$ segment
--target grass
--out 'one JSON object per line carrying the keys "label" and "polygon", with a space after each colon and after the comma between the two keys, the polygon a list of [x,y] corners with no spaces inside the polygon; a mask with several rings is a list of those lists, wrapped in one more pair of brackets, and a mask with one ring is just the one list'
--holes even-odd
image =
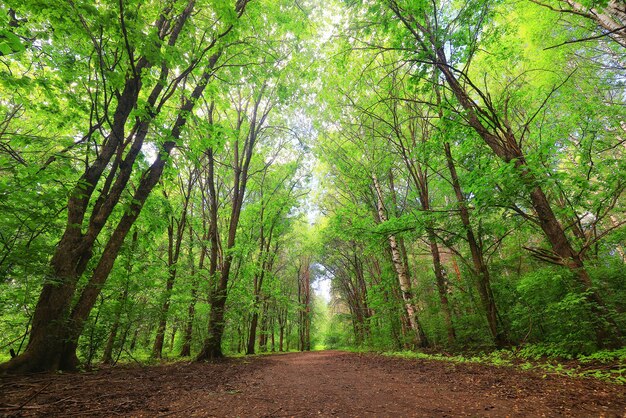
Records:
{"label": "grass", "polygon": [[460,355],[432,354],[410,351],[383,352],[382,355],[412,359],[421,359],[452,362],[457,363],[471,363],[507,367],[513,367],[523,370],[532,370],[544,373],[544,377],[549,373],[578,378],[593,378],[620,385],[626,384],[626,348],[615,350],[606,350],[597,352],[588,356],[581,356],[576,359],[564,361],[558,357],[537,356],[535,350],[528,348],[520,350],[515,349],[500,350],[468,356]]}

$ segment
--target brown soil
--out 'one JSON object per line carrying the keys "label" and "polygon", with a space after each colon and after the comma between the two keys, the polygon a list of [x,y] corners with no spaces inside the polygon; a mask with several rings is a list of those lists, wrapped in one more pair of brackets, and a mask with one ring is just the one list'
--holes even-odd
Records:
{"label": "brown soil", "polygon": [[181,363],[154,367],[116,367],[92,373],[7,377],[0,379],[0,416],[146,416],[271,417],[384,417],[515,416],[609,416],[626,417],[626,387],[588,379],[576,379],[518,371],[511,368],[434,361],[397,359],[371,354],[363,355],[333,351],[296,353],[229,360],[218,364]]}

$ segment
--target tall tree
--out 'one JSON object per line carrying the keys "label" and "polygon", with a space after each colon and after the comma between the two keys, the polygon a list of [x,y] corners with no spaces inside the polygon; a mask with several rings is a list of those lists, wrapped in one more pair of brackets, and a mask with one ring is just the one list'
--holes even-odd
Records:
{"label": "tall tree", "polygon": [[[523,135],[529,128],[534,115],[529,116],[522,127],[513,126],[510,117],[495,107],[491,99],[472,79],[466,69],[456,67],[454,62],[450,62],[448,55],[444,47],[445,43],[444,37],[453,35],[453,33],[438,32],[443,16],[438,4],[423,6],[416,6],[393,0],[385,4],[406,31],[403,35],[411,38],[416,44],[416,52],[427,62],[435,66],[441,73],[453,95],[458,101],[470,126],[502,161],[513,165],[529,197],[540,227],[551,246],[551,252],[544,253],[540,250],[536,251],[538,255],[563,265],[573,272],[578,282],[586,291],[593,310],[598,318],[596,326],[598,343],[613,345],[620,339],[618,327],[607,311],[605,303],[594,288],[580,253],[575,250],[562,225],[556,216],[551,203],[536,172],[528,164],[526,155],[521,145]],[[470,14],[474,8],[466,7],[457,11],[457,19],[467,19],[466,24],[470,24]],[[473,44],[469,46],[471,52],[475,51],[476,42],[482,29],[482,22],[478,19]],[[485,16],[490,6],[488,1],[476,5],[479,16]],[[477,95],[481,101],[474,99],[472,95]]]}
{"label": "tall tree", "polygon": [[[171,53],[179,48],[187,48],[196,32],[187,29],[197,2],[192,0],[184,3],[167,4],[163,9],[145,8],[129,11],[123,3],[103,4],[98,7],[77,7],[73,4],[49,4],[39,12],[45,19],[70,31],[78,29],[84,34],[78,53],[97,56],[92,74],[103,78],[97,88],[103,90],[104,101],[96,95],[97,105],[103,107],[101,116],[90,121],[87,136],[96,142],[95,133],[102,128],[102,136],[94,160],[85,159],[85,170],[70,193],[67,208],[67,225],[50,261],[50,270],[36,307],[28,347],[22,355],[1,366],[3,371],[18,372],[77,368],[76,348],[84,323],[111,269],[125,237],[138,216],[145,201],[160,178],[169,154],[174,147],[187,120],[187,115],[206,86],[213,72],[219,53],[206,58],[207,54],[233,28],[232,9],[224,9],[210,25],[217,29],[205,44],[194,48],[187,60],[183,60],[182,72],[171,71]],[[136,161],[151,127],[168,102],[183,85],[182,81],[198,68],[203,71],[199,82],[193,92],[185,98],[156,159],[142,174],[126,210],[106,244],[88,283],[75,299],[78,281],[85,272],[93,255],[94,245],[121,199],[137,166]],[[239,1],[235,6],[235,17],[243,14],[247,1]],[[59,49],[77,47],[54,40]],[[120,56],[117,60],[108,63],[106,56]],[[146,76],[156,67],[155,77]],[[62,8],[66,13],[51,12]],[[196,30],[206,27],[198,23]]]}

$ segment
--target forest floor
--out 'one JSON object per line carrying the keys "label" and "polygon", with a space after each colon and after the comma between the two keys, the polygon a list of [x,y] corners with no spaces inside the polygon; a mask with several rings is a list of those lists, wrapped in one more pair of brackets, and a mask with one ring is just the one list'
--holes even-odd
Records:
{"label": "forest floor", "polygon": [[43,374],[0,378],[0,416],[124,416],[293,417],[342,417],[563,416],[626,417],[626,387],[591,379],[578,379],[555,375],[545,375],[511,368],[428,360],[410,360],[370,354],[358,354],[334,351],[322,351],[229,359],[219,363],[179,363],[159,366],[106,368],[94,372],[71,374]]}

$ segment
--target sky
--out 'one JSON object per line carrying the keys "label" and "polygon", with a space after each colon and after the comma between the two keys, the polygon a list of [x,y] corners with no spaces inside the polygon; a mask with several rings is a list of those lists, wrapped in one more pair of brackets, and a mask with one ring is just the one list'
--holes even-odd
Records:
{"label": "sky", "polygon": [[321,277],[314,281],[312,285],[314,291],[316,295],[322,298],[327,304],[330,303],[331,297],[331,281],[330,277],[324,276],[326,277]]}

